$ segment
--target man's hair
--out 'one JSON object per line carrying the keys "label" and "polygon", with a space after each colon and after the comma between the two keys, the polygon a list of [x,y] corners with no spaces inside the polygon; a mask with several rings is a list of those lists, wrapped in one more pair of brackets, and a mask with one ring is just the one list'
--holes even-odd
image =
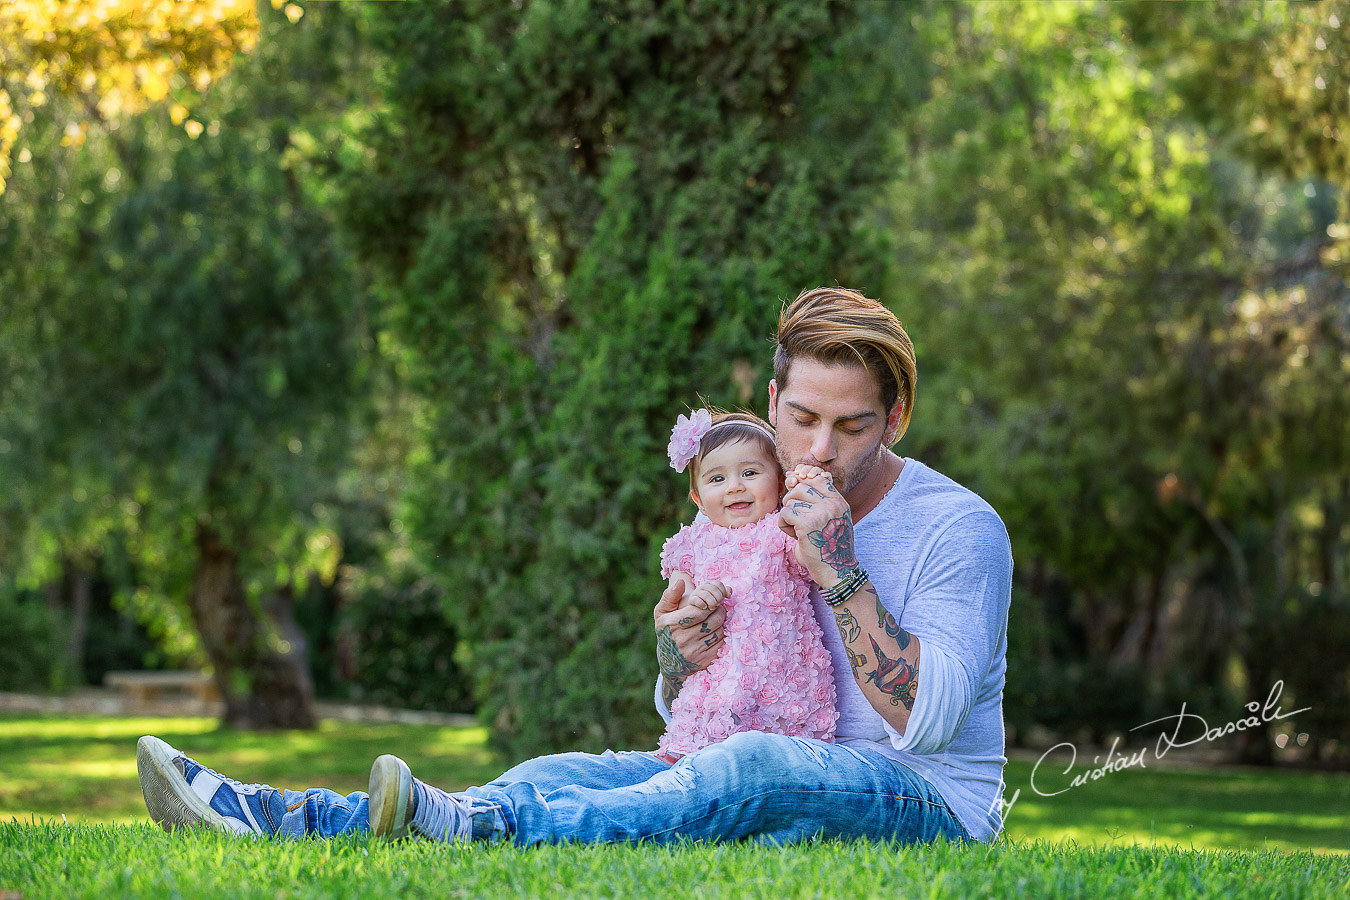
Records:
{"label": "man's hair", "polygon": [[895,440],[903,436],[908,427],[914,403],[917,373],[913,344],[895,315],[878,301],[870,299],[856,291],[843,288],[817,288],[804,291],[782,309],[778,325],[774,363],[774,376],[779,392],[786,390],[791,363],[798,358],[809,358],[828,365],[860,365],[877,379],[883,404],[888,414],[898,400],[903,404]]}
{"label": "man's hair", "polygon": [[713,426],[703,437],[697,453],[690,462],[689,468],[690,488],[697,494],[697,472],[704,458],[713,451],[722,446],[743,441],[757,442],[776,468],[779,466],[773,437],[773,429],[768,423],[751,413],[740,411],[730,412],[709,406]]}

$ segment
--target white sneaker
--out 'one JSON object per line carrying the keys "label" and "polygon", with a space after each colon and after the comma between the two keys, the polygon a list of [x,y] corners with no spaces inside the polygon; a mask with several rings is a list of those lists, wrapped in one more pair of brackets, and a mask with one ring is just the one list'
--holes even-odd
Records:
{"label": "white sneaker", "polygon": [[143,796],[152,819],[167,831],[176,827],[206,829],[231,833],[270,837],[276,833],[285,810],[282,792],[266,784],[244,784],[207,768],[156,737],[144,736],[138,740],[137,765]]}
{"label": "white sneaker", "polygon": [[412,835],[443,842],[470,841],[473,837],[473,816],[478,813],[499,810],[498,804],[472,798],[454,796],[412,777],[408,766],[401,758],[386,754],[376,759],[372,767],[369,784],[369,814],[371,830],[375,836],[396,839]]}

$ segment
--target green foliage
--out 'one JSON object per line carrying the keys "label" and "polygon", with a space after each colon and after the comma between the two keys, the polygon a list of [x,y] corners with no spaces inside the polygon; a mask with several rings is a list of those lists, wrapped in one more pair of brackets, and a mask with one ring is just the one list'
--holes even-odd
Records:
{"label": "green foliage", "polygon": [[346,197],[347,222],[388,286],[387,324],[413,384],[428,400],[424,457],[418,460],[405,516],[427,570],[440,578],[468,655],[477,700],[499,743],[514,752],[619,746],[653,740],[651,610],[661,590],[655,563],[660,543],[690,514],[662,453],[673,418],[704,393],[713,403],[761,403],[769,365],[767,338],[780,301],[815,283],[878,284],[885,264],[883,240],[867,215],[888,172],[887,131],[911,92],[892,61],[906,58],[910,33],[877,10],[818,3],[711,3],[689,9],[637,0],[622,3],[530,4],[519,11],[489,2],[372,9],[372,29],[391,60],[385,90],[388,111],[363,134],[372,149]]}
{"label": "green foliage", "polygon": [[[9,571],[31,584],[49,580],[67,559],[97,557],[113,542],[125,545],[140,582],[134,595],[142,607],[177,603],[197,591],[205,545],[220,545],[247,602],[270,601],[311,576],[333,577],[339,550],[332,530],[331,485],[347,462],[361,390],[360,291],[327,215],[307,189],[303,125],[295,120],[308,97],[271,90],[284,49],[286,82],[324,79],[328,70],[307,71],[303,41],[290,41],[246,59],[207,105],[191,138],[162,108],[107,129],[76,152],[57,147],[69,110],[54,102],[25,135],[37,144],[30,170],[16,172],[6,193],[0,251],[8,258],[26,258],[31,268],[0,275],[8,304],[0,350],[18,377],[10,388],[14,403],[0,411],[0,429],[8,438],[0,463],[0,480],[24,485],[10,500],[16,540],[5,549]],[[233,668],[220,636],[201,631],[217,668]],[[259,648],[239,648],[239,661],[282,645],[263,627]]]}
{"label": "green foliage", "polygon": [[[519,752],[642,744],[653,739],[651,621],[659,543],[692,513],[662,454],[671,421],[697,398],[762,407],[771,328],[779,302],[815,284],[845,283],[886,299],[914,333],[922,376],[914,425],[901,448],[983,493],[1008,522],[1019,570],[1010,631],[1008,722],[1109,734],[1177,705],[1245,701],[1282,676],[1307,715],[1316,757],[1345,758],[1345,683],[1315,665],[1336,655],[1350,577],[1350,391],[1347,4],[995,4],[540,2],[461,1],[360,7],[307,4],[298,24],[262,5],[263,38],[194,110],[194,140],[162,109],[92,127],[81,151],[66,147],[66,128],[90,118],[62,95],[28,108],[0,216],[0,278],[0,591],[42,588],[72,569],[109,572],[123,601],[176,657],[193,652],[183,599],[193,581],[193,537],[209,526],[237,551],[250,605],[290,592],[319,599],[307,613],[321,681],[405,704],[458,703],[458,659],[498,745]],[[341,633],[370,639],[338,652]]]}
{"label": "green foliage", "polygon": [[58,691],[71,685],[72,673],[68,671],[64,650],[65,629],[50,607],[34,591],[20,591],[0,585],[0,621],[5,623],[7,639],[0,643],[0,691]]}
{"label": "green foliage", "polygon": [[1287,706],[1294,708],[1311,707],[1297,718],[1298,731],[1317,736],[1311,747],[1313,759],[1334,763],[1341,757],[1337,744],[1350,734],[1350,604],[1333,592],[1320,592],[1317,596],[1298,592],[1286,598],[1279,615],[1254,626],[1255,639],[1269,654],[1282,661],[1279,672],[1294,694]]}
{"label": "green foliage", "polygon": [[310,639],[309,658],[319,695],[402,709],[433,710],[464,713],[474,711],[469,682],[455,657],[459,642],[455,627],[446,617],[443,592],[429,579],[413,579],[405,574],[396,577],[368,576],[341,585],[325,586],[315,583],[297,603],[297,616]]}
{"label": "green foliage", "polygon": [[[1323,192],[1246,161],[1225,133],[1202,130],[1211,119],[1191,99],[1198,84],[1246,95],[1246,81],[1213,79],[1215,57],[1256,52],[1252,29],[1269,33],[1280,15],[1234,4],[1213,18],[1198,8],[1184,18],[1214,40],[1191,45],[1166,27],[1178,14],[1168,6],[977,4],[943,6],[924,22],[934,66],[928,97],[906,126],[911,156],[893,191],[901,261],[890,293],[913,327],[925,387],[910,437],[912,451],[986,495],[1008,523],[1020,572],[1010,640],[1010,719],[1114,727],[1180,696],[1194,702],[1217,691],[1256,696],[1287,670],[1251,628],[1255,621],[1273,621],[1293,636],[1300,627],[1273,602],[1293,580],[1329,584],[1325,560],[1347,557],[1340,484],[1349,466],[1344,275],[1323,267],[1316,236],[1335,229]],[[1129,37],[1151,29],[1156,51],[1148,56]],[[1291,149],[1288,168],[1307,166]],[[1227,677],[1235,656],[1243,678]]]}
{"label": "green foliage", "polygon": [[[1127,32],[1152,68],[1156,66],[1175,87],[1186,108],[1204,123],[1236,138],[1246,152],[1265,167],[1299,179],[1312,173],[1343,185],[1350,183],[1350,155],[1345,128],[1350,119],[1350,94],[1344,88],[1345,76],[1340,68],[1350,61],[1350,5],[1341,0],[1318,3],[1224,4],[1208,11],[1177,6],[1163,9],[1134,0],[1121,8]],[[1171,52],[1176,47],[1186,47],[1184,55]]]}

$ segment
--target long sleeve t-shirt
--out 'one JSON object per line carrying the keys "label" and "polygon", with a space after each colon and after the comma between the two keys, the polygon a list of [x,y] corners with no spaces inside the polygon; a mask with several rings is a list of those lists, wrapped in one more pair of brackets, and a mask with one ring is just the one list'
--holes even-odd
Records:
{"label": "long sleeve t-shirt", "polygon": [[[1013,565],[1009,538],[1001,519],[981,497],[914,459],[906,459],[901,475],[880,503],[855,526],[855,552],[883,603],[904,629],[919,639],[921,648],[918,690],[905,733],[901,735],[874,710],[857,685],[830,610],[813,588],[811,602],[833,664],[839,716],[835,742],[847,745],[865,745],[902,763],[936,787],[971,837],[989,842],[1001,831],[1002,773],[1006,762],[1002,702],[1006,671],[1007,631]],[[669,722],[658,679],[656,698],[657,711]]]}

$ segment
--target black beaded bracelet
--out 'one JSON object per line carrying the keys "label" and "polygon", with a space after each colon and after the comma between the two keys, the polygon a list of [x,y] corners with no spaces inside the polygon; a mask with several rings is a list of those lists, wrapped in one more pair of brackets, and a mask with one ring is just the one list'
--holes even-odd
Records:
{"label": "black beaded bracelet", "polygon": [[864,585],[869,581],[869,575],[861,568],[856,568],[830,589],[821,592],[821,597],[828,606],[835,607],[846,601]]}

